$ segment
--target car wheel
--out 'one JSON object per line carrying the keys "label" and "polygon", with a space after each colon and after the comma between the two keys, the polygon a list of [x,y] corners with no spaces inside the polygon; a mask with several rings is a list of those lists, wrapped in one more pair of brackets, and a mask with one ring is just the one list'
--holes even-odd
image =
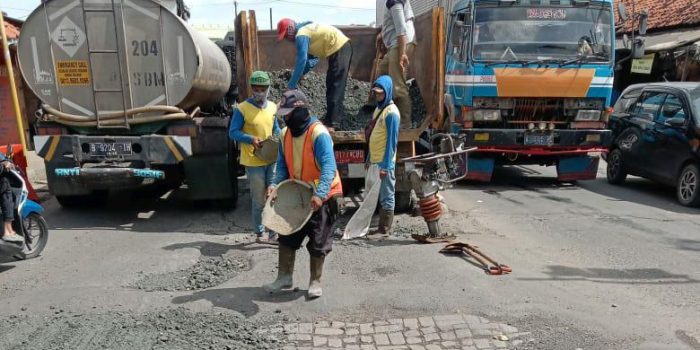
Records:
{"label": "car wheel", "polygon": [[607,181],[611,184],[617,185],[621,184],[626,180],[627,174],[624,169],[622,154],[621,149],[615,149],[607,155],[607,169],[606,173],[607,177]]}
{"label": "car wheel", "polygon": [[693,164],[690,164],[684,167],[678,179],[677,194],[678,201],[683,205],[692,207],[700,205],[700,171],[697,165]]}

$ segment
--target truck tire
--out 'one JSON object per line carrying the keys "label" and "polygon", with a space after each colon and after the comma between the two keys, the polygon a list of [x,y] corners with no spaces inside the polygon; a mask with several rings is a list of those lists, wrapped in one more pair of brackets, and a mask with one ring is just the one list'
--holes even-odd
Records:
{"label": "truck tire", "polygon": [[679,203],[685,206],[692,207],[696,207],[700,205],[700,170],[696,164],[688,164],[683,169],[678,177],[676,190]]}

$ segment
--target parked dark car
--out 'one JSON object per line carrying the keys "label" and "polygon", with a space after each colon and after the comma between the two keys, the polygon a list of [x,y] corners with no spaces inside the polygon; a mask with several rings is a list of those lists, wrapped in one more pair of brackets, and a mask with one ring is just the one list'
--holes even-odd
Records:
{"label": "parked dark car", "polygon": [[609,126],[613,133],[614,140],[606,157],[607,165],[607,181],[612,184],[622,184],[628,174],[642,177],[676,187],[678,201],[685,206],[700,206],[700,105],[700,83],[669,83],[636,84],[628,87],[621,95],[614,107]]}

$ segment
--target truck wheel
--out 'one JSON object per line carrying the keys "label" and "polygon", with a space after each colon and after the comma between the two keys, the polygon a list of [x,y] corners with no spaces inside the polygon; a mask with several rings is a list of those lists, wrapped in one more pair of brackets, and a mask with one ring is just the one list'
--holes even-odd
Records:
{"label": "truck wheel", "polygon": [[400,213],[411,212],[413,205],[413,200],[411,195],[411,191],[406,192],[395,192],[395,212]]}
{"label": "truck wheel", "polygon": [[85,208],[97,206],[102,206],[106,204],[109,195],[109,191],[104,191],[95,191],[89,195],[67,196],[61,195],[57,195],[56,198],[60,205],[64,208],[70,209],[73,208]]}
{"label": "truck wheel", "polygon": [[693,164],[690,164],[684,167],[678,179],[677,190],[677,198],[680,203],[685,206],[694,207],[700,205],[700,171],[697,165]]}
{"label": "truck wheel", "polygon": [[608,154],[607,161],[607,166],[606,173],[607,181],[611,184],[618,185],[623,184],[628,174],[625,172],[623,160],[622,153],[620,149],[615,149]]}

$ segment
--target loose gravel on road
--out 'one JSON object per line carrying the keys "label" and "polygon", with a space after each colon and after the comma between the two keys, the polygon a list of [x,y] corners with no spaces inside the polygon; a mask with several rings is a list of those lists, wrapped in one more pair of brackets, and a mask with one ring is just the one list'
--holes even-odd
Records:
{"label": "loose gravel on road", "polygon": [[0,318],[0,348],[22,350],[36,349],[49,350],[69,349],[74,350],[103,349],[188,349],[278,349],[284,346],[282,330],[276,333],[273,318],[252,321],[235,314],[211,313],[195,313],[182,308],[144,314],[128,313],[92,314],[70,314],[59,310],[52,316],[13,316]]}
{"label": "loose gravel on road", "polygon": [[168,273],[150,274],[145,276],[140,280],[135,283],[134,287],[148,291],[172,291],[199,290],[213,287],[229,280],[235,276],[241,271],[249,269],[250,263],[247,259],[236,257],[204,257],[203,255],[195,265],[183,270]]}

